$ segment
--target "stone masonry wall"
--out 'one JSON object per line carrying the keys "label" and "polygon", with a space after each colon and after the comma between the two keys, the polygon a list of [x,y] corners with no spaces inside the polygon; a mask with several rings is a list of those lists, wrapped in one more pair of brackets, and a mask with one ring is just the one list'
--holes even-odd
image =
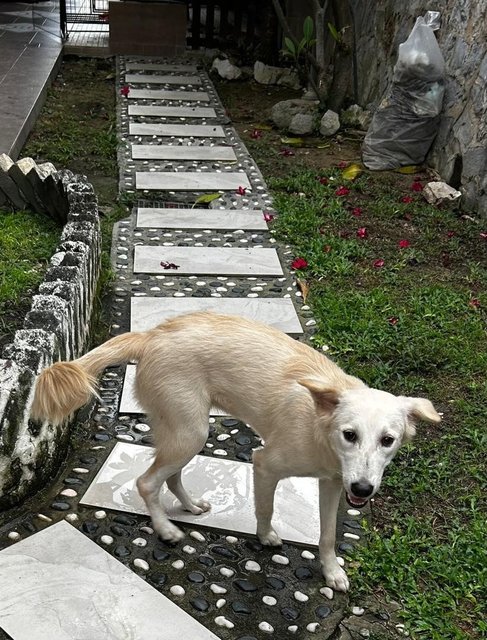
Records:
{"label": "stone masonry wall", "polygon": [[61,172],[68,206],[67,222],[63,229],[59,243],[38,293],[33,299],[31,310],[26,316],[23,329],[16,332],[12,343],[6,346],[0,360],[0,509],[17,504],[42,484],[56,469],[67,448],[69,437],[67,424],[57,427],[47,424],[38,425],[29,422],[29,413],[35,379],[40,370],[58,360],[75,358],[82,353],[87,340],[91,313],[100,269],[101,240],[97,201],[93,188],[84,177],[74,175],[70,172]]}
{"label": "stone masonry wall", "polygon": [[390,85],[393,67],[397,58],[398,45],[406,40],[417,16],[422,15],[428,10],[441,11],[442,26],[436,33],[446,64],[447,74],[447,85],[442,118],[438,135],[428,158],[429,164],[437,170],[445,181],[464,192],[463,206],[478,211],[483,217],[487,216],[487,3],[474,0],[445,0],[439,3],[428,0],[381,0],[351,0],[355,16],[355,29],[357,36],[357,61],[359,102],[363,106],[372,103],[376,106]]}

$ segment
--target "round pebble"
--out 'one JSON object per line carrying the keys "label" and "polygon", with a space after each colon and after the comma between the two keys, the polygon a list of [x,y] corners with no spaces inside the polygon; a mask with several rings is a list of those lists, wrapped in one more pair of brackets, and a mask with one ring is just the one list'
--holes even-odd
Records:
{"label": "round pebble", "polygon": [[309,600],[309,597],[305,594],[299,591],[295,591],[294,594],[295,599],[301,602],[305,602]]}
{"label": "round pebble", "polygon": [[78,515],[74,513],[70,513],[72,514],[68,514],[65,518],[65,520],[71,523],[76,522],[78,519]]}
{"label": "round pebble", "polygon": [[100,520],[106,518],[107,515],[105,511],[103,510],[99,510],[95,512],[94,515],[95,518]]}
{"label": "round pebble", "polygon": [[226,603],[226,600],[224,599],[218,599],[216,603],[216,607],[219,609],[223,607]]}
{"label": "round pebble", "polygon": [[170,589],[170,591],[173,595],[178,596],[184,596],[185,594],[185,590],[182,586],[178,585],[173,585]]}
{"label": "round pebble", "polygon": [[343,557],[339,556],[336,557],[338,565],[342,567],[345,565],[345,561]]}
{"label": "round pebble", "polygon": [[297,632],[298,628],[298,626],[296,625],[290,625],[287,630],[291,633],[295,634]]}
{"label": "round pebble", "polygon": [[346,538],[354,540],[360,540],[360,536],[356,534],[346,532],[342,535],[344,535],[344,538]]}
{"label": "round pebble", "polygon": [[265,621],[263,621],[258,625],[260,630],[266,633],[272,633],[274,632],[274,628],[267,622]]}
{"label": "round pebble", "polygon": [[252,560],[248,560],[245,565],[245,569],[248,571],[257,572],[261,571],[261,566],[256,562]]}
{"label": "round pebble", "polygon": [[135,567],[139,568],[145,571],[148,571],[150,567],[148,563],[144,560],[140,558],[136,558],[133,563]]}
{"label": "round pebble", "polygon": [[77,496],[77,492],[75,490],[71,489],[67,488],[69,489],[64,489],[64,490],[60,492],[60,495],[67,497],[73,497]]}
{"label": "round pebble", "polygon": [[185,545],[182,550],[184,552],[190,555],[195,553],[196,551],[197,550],[193,547],[189,545]]}
{"label": "round pebble", "polygon": [[320,588],[320,593],[330,600],[333,599],[334,595],[334,594],[333,590],[329,587],[322,587],[324,588]]}
{"label": "round pebble", "polygon": [[226,536],[226,541],[231,544],[235,544],[238,542],[238,538],[233,536]]}
{"label": "round pebble", "polygon": [[309,632],[314,633],[319,629],[320,625],[318,622],[311,622],[313,623],[309,623],[306,628]]}
{"label": "round pebble", "polygon": [[143,538],[140,537],[133,540],[132,539],[132,544],[133,544],[139,547],[145,547],[147,544],[147,540]]}
{"label": "round pebble", "polygon": [[77,467],[73,469],[73,472],[81,474],[85,474],[89,473],[89,469]]}
{"label": "round pebble", "polygon": [[177,560],[171,563],[173,568],[180,570],[181,569],[185,566],[184,562],[181,560]]}
{"label": "round pebble", "polygon": [[226,451],[222,449],[216,449],[213,451],[214,455],[222,456],[226,456],[228,455],[227,451]]}
{"label": "round pebble", "polygon": [[227,593],[227,589],[219,585],[215,584],[211,584],[210,587],[210,589],[214,594],[218,595],[225,594]]}
{"label": "round pebble", "polygon": [[358,510],[352,508],[347,510],[347,514],[351,516],[357,516],[361,515],[361,512]]}
{"label": "round pebble", "polygon": [[225,567],[221,567],[220,570],[221,575],[222,575],[229,578],[233,576],[235,572],[231,569]]}
{"label": "round pebble", "polygon": [[364,608],[356,606],[352,607],[352,614],[358,616],[360,616],[364,614]]}
{"label": "round pebble", "polygon": [[11,531],[8,535],[8,539],[14,541],[21,539],[19,538],[21,537],[19,533],[15,531]]}
{"label": "round pebble", "polygon": [[277,604],[277,599],[271,596],[266,596],[268,595],[264,596],[263,596],[262,600],[266,605],[273,606]]}
{"label": "round pebble", "polygon": [[151,430],[150,426],[144,423],[139,423],[134,426],[134,429],[140,432],[147,432]]}
{"label": "round pebble", "polygon": [[321,605],[315,609],[315,612],[318,618],[323,619],[327,617],[331,614],[331,608],[323,605]]}
{"label": "round pebble", "polygon": [[150,527],[146,526],[142,526],[141,528],[140,526],[140,531],[146,533],[150,535],[154,533],[154,529],[153,529]]}
{"label": "round pebble", "polygon": [[276,554],[272,556],[272,561],[278,564],[284,565],[288,565],[289,564],[289,560],[290,559],[285,556],[277,554]]}
{"label": "round pebble", "polygon": [[219,434],[216,439],[221,442],[222,442],[231,438],[230,434]]}
{"label": "round pebble", "polygon": [[315,559],[315,555],[309,551],[305,550],[301,553],[301,557],[305,559],[311,560]]}
{"label": "round pebble", "polygon": [[204,542],[205,540],[205,538],[200,532],[196,531],[192,531],[191,533],[190,531],[190,536],[194,539],[200,542]]}
{"label": "round pebble", "polygon": [[231,621],[227,619],[223,616],[217,616],[219,617],[215,618],[215,622],[218,626],[222,626],[231,629],[235,626]]}
{"label": "round pebble", "polygon": [[106,535],[102,535],[100,539],[103,544],[108,545],[112,544],[114,540],[112,536]]}

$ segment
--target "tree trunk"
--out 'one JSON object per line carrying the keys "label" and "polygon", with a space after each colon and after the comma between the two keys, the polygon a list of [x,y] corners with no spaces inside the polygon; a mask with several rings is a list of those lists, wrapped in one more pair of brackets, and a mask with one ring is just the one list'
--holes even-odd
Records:
{"label": "tree trunk", "polygon": [[351,10],[348,0],[332,0],[331,4],[335,21],[335,27],[340,35],[340,39],[335,46],[333,77],[329,92],[328,101],[328,107],[337,113],[341,108],[350,91],[352,82],[353,52],[353,24]]}

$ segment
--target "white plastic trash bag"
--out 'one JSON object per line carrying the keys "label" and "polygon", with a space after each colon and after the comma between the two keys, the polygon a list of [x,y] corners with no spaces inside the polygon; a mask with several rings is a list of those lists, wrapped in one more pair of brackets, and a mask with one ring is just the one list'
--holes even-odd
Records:
{"label": "white plastic trash bag", "polygon": [[444,94],[445,72],[445,63],[433,30],[439,27],[439,12],[427,12],[426,16],[418,18],[407,40],[399,46],[398,60],[394,68],[392,88],[389,95],[384,99],[375,113],[365,138],[362,151],[364,164],[368,169],[379,170],[391,169],[403,166],[422,164],[437,133]]}

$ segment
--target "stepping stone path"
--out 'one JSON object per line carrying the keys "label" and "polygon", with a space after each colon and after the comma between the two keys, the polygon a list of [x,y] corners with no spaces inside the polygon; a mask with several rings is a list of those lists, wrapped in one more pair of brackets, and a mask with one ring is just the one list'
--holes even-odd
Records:
{"label": "stepping stone path", "polygon": [[[15,640],[56,638],[123,639],[131,637],[152,640],[186,638],[233,640],[258,640],[269,637],[328,638],[334,634],[348,604],[348,597],[324,588],[317,551],[319,514],[316,481],[308,478],[291,479],[281,484],[276,499],[276,527],[286,542],[280,549],[264,548],[255,537],[251,467],[252,451],[263,443],[244,423],[214,411],[209,417],[209,440],[187,471],[187,484],[194,493],[205,494],[214,504],[211,512],[197,517],[184,513],[168,493],[163,498],[187,535],[180,544],[169,546],[158,539],[135,487],[135,478],[151,461],[151,431],[133,394],[134,364],[105,371],[100,382],[100,400],[94,407],[92,436],[79,444],[60,479],[52,487],[42,507],[11,521],[0,552],[0,627]],[[126,149],[121,155],[121,188],[136,202],[132,214],[114,229],[114,278],[111,335],[149,328],[170,317],[193,310],[208,309],[259,319],[308,342],[316,324],[301,296],[289,266],[294,256],[290,249],[276,243],[266,220],[275,214],[263,177],[229,122],[208,76],[191,63],[120,58],[120,87],[130,85],[128,97],[119,96],[119,136]],[[339,548],[350,549],[361,535],[360,511],[340,507],[338,533]],[[196,199],[209,192],[220,194],[206,209]]]}

